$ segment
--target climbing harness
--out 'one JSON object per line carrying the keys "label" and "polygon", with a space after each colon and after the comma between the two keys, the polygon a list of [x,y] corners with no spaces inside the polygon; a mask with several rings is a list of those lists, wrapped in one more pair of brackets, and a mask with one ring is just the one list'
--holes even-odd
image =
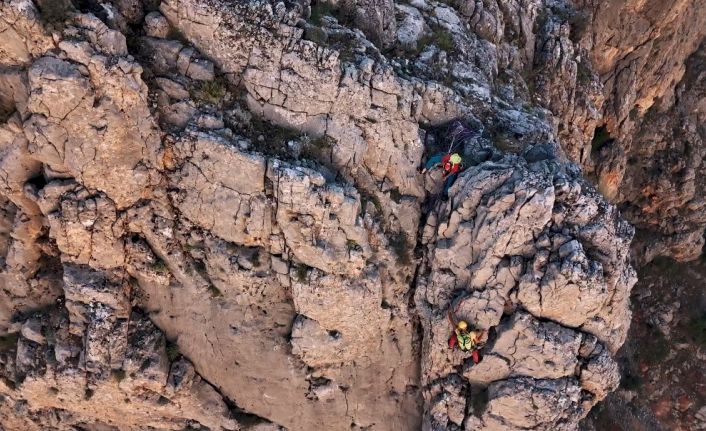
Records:
{"label": "climbing harness", "polygon": [[453,308],[449,310],[448,315],[449,320],[453,328],[453,332],[448,341],[449,348],[454,349],[457,345],[462,352],[471,352],[472,357],[474,364],[480,363],[480,357],[479,350],[483,347],[480,342],[483,332],[482,330],[469,330],[467,322],[463,320],[456,322],[453,317],[463,301],[461,299]]}

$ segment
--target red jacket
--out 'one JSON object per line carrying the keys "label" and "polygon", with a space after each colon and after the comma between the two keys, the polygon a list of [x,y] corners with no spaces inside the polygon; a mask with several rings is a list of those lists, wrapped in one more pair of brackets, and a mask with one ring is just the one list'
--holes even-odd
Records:
{"label": "red jacket", "polygon": [[450,154],[446,154],[442,159],[442,166],[444,170],[446,175],[458,173],[462,165],[458,164],[453,164],[450,160],[451,156]]}

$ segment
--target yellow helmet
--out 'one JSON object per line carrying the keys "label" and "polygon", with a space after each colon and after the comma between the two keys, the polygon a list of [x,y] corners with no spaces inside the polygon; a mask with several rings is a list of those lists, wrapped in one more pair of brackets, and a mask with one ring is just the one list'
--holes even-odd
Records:
{"label": "yellow helmet", "polygon": [[450,160],[452,164],[459,164],[462,162],[462,158],[461,157],[458,153],[455,153],[450,156]]}
{"label": "yellow helmet", "polygon": [[466,330],[468,328],[468,324],[464,321],[459,321],[457,325],[458,329],[462,330]]}

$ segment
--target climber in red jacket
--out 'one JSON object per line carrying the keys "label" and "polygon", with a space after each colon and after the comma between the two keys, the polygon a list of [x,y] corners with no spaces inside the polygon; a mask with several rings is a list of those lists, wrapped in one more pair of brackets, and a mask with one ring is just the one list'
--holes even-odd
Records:
{"label": "climber in red jacket", "polygon": [[429,158],[429,159],[422,170],[422,174],[424,174],[429,170],[433,168],[439,167],[443,169],[443,173],[442,177],[445,181],[443,191],[444,196],[448,196],[448,190],[454,182],[458,174],[463,167],[461,156],[457,153],[447,154],[443,154],[439,153]]}
{"label": "climber in red jacket", "polygon": [[480,361],[479,349],[482,348],[481,338],[484,331],[480,330],[469,330],[467,322],[463,321],[455,322],[451,311],[449,311],[448,316],[451,323],[454,328],[454,332],[451,336],[448,341],[449,348],[453,349],[457,346],[464,352],[471,351],[472,357],[474,364],[478,364]]}
{"label": "climber in red jacket", "polygon": [[462,158],[457,152],[452,154],[437,154],[429,158],[422,172],[422,174],[435,167],[442,167],[444,172],[443,174],[443,178],[447,178],[448,176],[457,174],[462,169]]}

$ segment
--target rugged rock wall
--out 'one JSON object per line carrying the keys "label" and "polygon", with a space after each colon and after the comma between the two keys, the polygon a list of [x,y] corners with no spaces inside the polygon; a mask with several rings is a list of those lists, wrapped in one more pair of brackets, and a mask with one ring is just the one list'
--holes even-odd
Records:
{"label": "rugged rock wall", "polygon": [[577,2],[589,21],[580,43],[588,52],[595,71],[599,74],[603,88],[602,119],[595,125],[598,129],[593,144],[593,167],[600,190],[614,202],[619,203],[626,218],[640,230],[634,249],[639,260],[647,262],[657,255],[667,255],[682,260],[690,260],[699,256],[704,243],[704,207],[701,196],[704,190],[700,180],[704,135],[702,101],[704,97],[701,73],[703,66],[701,43],[706,35],[706,11],[699,2],[685,1],[672,2],[619,0],[606,2]]}
{"label": "rugged rock wall", "polygon": [[[605,101],[615,97],[599,79],[618,65],[593,59],[603,37],[580,32],[580,22],[604,11],[557,2],[351,2],[331,3],[205,0],[41,2],[3,0],[0,7],[0,127],[2,288],[0,366],[0,422],[7,429],[387,429],[570,429],[619,383],[613,355],[625,339],[630,318],[627,302],[635,277],[628,258],[633,230],[581,174],[580,165],[610,197],[590,141],[596,128],[606,123]],[[449,309],[489,332],[483,362],[471,367],[467,356],[447,349]],[[440,178],[418,173],[425,155],[448,148],[450,139],[466,157],[467,167],[442,201]],[[700,88],[697,57],[691,71],[681,88]],[[692,108],[675,108],[673,115],[699,125]],[[685,2],[669,27],[697,12]],[[461,129],[437,127],[461,118]],[[631,197],[637,219],[645,206]],[[678,106],[700,106],[698,96]]]}
{"label": "rugged rock wall", "polygon": [[[625,340],[630,316],[628,294],[637,277],[628,263],[632,227],[617,219],[615,208],[606,204],[593,188],[581,180],[579,170],[556,161],[547,147],[535,146],[521,157],[493,155],[490,159],[465,171],[452,187],[450,200],[431,213],[424,228],[425,258],[420,270],[415,297],[423,326],[422,377],[429,429],[464,427],[468,429],[574,429],[577,421],[619,384],[618,368],[611,356]],[[476,365],[465,354],[447,349],[446,342],[450,329],[448,311],[488,331],[489,337],[483,361]],[[482,397],[487,397],[487,407],[467,409]]]}

